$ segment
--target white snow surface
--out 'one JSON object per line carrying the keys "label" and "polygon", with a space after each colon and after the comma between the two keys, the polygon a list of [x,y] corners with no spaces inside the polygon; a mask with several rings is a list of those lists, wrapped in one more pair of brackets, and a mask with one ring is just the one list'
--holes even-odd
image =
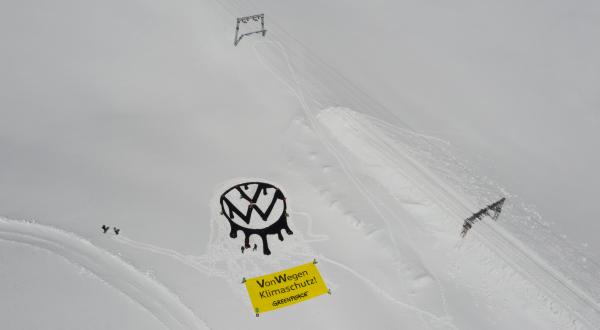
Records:
{"label": "white snow surface", "polygon": [[[593,170],[597,160],[599,51],[584,36],[598,34],[598,5],[593,2],[484,2],[347,2],[213,1],[61,1],[7,0],[0,3],[0,290],[2,329],[482,329],[600,329],[600,267],[593,208],[599,177]],[[232,240],[217,199],[228,187],[246,181],[265,181],[280,187],[287,199],[291,235],[269,238],[271,256],[252,251],[242,254],[243,234]],[[332,294],[255,317],[241,279],[277,271],[315,259]],[[267,35],[245,37],[237,47],[233,47],[234,17],[266,12]],[[459,236],[463,218],[502,196],[509,197],[498,222],[484,218],[463,240]],[[119,235],[101,233],[101,224],[122,229]]]}

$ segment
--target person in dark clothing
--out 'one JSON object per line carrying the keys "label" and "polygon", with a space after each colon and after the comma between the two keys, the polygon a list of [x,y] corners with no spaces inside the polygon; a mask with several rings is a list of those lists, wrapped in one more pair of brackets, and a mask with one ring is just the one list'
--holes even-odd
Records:
{"label": "person in dark clothing", "polygon": [[101,225],[103,226],[101,227],[103,231],[104,234],[108,233],[106,232],[111,228],[105,225]]}
{"label": "person in dark clothing", "polygon": [[243,254],[245,250],[245,248],[243,245],[241,248],[241,253]]}
{"label": "person in dark clothing", "polygon": [[120,229],[119,229],[115,227],[113,227],[113,230],[116,235],[119,235]]}
{"label": "person in dark clothing", "polygon": [[256,251],[257,249],[257,244],[254,244],[253,249],[253,251]]}

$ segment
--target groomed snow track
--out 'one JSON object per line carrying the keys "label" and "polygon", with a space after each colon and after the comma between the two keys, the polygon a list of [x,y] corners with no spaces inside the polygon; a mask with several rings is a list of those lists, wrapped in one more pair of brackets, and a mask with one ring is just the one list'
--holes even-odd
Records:
{"label": "groomed snow track", "polygon": [[24,244],[37,248],[44,249],[64,258],[69,262],[82,267],[144,308],[168,329],[208,329],[205,323],[196,316],[178,297],[157,281],[139,271],[118,257],[73,234],[51,227],[29,222],[11,220],[0,217],[0,240]]}

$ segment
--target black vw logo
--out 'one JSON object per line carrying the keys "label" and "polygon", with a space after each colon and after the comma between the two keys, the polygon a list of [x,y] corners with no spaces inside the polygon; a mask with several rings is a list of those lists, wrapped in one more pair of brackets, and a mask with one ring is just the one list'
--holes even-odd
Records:
{"label": "black vw logo", "polygon": [[277,234],[279,239],[283,242],[283,237],[282,232],[285,230],[288,235],[293,234],[288,225],[287,220],[287,205],[286,198],[280,189],[270,184],[261,182],[248,182],[232,186],[220,196],[221,214],[225,216],[231,227],[230,238],[236,238],[239,230],[244,233],[245,237],[244,247],[249,249],[250,245],[249,239],[251,235],[256,234],[262,239],[263,254],[267,255],[272,254],[268,247],[267,235]]}

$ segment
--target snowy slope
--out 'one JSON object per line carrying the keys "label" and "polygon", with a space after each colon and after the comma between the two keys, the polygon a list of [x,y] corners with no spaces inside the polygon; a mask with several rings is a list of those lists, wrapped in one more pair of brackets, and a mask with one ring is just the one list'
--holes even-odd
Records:
{"label": "snowy slope", "polygon": [[[600,229],[594,200],[600,193],[600,177],[597,170],[600,165],[599,143],[600,112],[600,47],[593,41],[600,33],[600,4],[596,1],[477,1],[366,1],[349,3],[345,1],[305,1],[298,5],[272,0],[252,0],[247,7],[264,8],[268,15],[325,61],[413,128],[451,142],[456,148],[455,153],[470,162],[470,167],[499,183],[537,210],[551,230],[564,236],[564,240],[599,260],[600,243],[595,238]],[[350,107],[357,111],[370,113],[372,111]]]}
{"label": "snowy slope", "polygon": [[[412,122],[420,114],[391,111],[374,100],[369,89],[358,88],[276,23],[268,26],[267,38],[245,38],[237,48],[232,46],[234,16],[259,12],[256,5],[234,1],[183,1],[175,3],[111,1],[90,5],[67,0],[51,6],[33,1],[6,1],[0,9],[3,45],[0,85],[0,155],[0,214],[9,218],[36,220],[36,224],[6,219],[0,220],[3,291],[15,298],[30,279],[9,266],[17,263],[15,255],[33,254],[32,260],[55,260],[57,270],[43,280],[51,286],[57,276],[84,277],[91,283],[88,294],[76,286],[64,289],[83,300],[87,294],[91,308],[114,316],[113,323],[103,323],[97,315],[81,313],[72,323],[63,313],[37,313],[24,309],[26,299],[2,300],[1,318],[10,318],[9,327],[86,328],[158,327],[200,329],[206,327],[218,329],[323,328],[495,329],[524,328],[592,329],[599,327],[597,266],[545,227],[514,231],[524,224],[539,227],[539,219],[512,196],[499,224],[484,222],[460,241],[460,220],[482,204],[507,192],[498,184],[481,178],[481,174],[458,161],[445,140],[410,129],[403,121]],[[290,226],[295,234],[269,245],[274,254],[240,253],[243,238],[229,239],[227,222],[219,215],[218,196],[233,184],[252,179],[273,182],[289,197]],[[320,260],[319,267],[333,294],[255,318],[240,280],[313,260]],[[46,297],[66,310],[79,308],[62,296]],[[121,235],[101,234],[100,224],[121,227]],[[132,313],[112,314],[115,305]],[[38,292],[40,296],[56,294],[50,290]]]}
{"label": "snowy slope", "polygon": [[[59,230],[31,223],[0,219],[0,239],[7,242],[18,243],[49,251],[99,278],[137,304],[145,309],[165,326],[171,329],[206,328],[205,324],[200,320],[175,296],[164,287],[154,281],[148,276],[141,273],[115,256],[111,255],[82,239]],[[74,319],[67,323],[70,312],[74,314],[79,311],[67,311],[67,315],[55,312],[55,316],[42,313],[43,317],[38,317],[35,310],[30,310],[35,316],[28,321],[34,321],[35,328],[44,327],[44,321],[49,320],[49,326],[58,328],[58,324],[54,324],[55,320],[66,323],[63,327],[73,327],[80,323],[82,327],[88,319]],[[130,320],[127,314],[123,315],[106,308],[108,302],[105,298],[95,309],[98,315],[113,319],[116,324],[102,326],[122,327],[118,319]],[[43,291],[33,295],[30,299],[36,301],[39,297],[69,301],[69,294],[73,291],[77,294],[77,288],[67,287],[64,293],[56,292],[56,296],[44,296]],[[45,284],[49,287],[55,287],[61,279],[48,276]],[[23,275],[18,273],[11,276],[3,276],[4,285]],[[9,322],[9,327],[20,328],[26,326],[13,320]],[[21,311],[15,310],[14,318],[18,320],[23,316]],[[14,287],[7,287],[7,292],[13,292]],[[137,327],[146,327],[146,325],[132,323]],[[58,270],[65,267],[54,260],[59,265]],[[142,320],[149,317],[145,315],[138,318]],[[35,269],[36,272],[44,269]],[[103,320],[94,320],[103,323]],[[106,290],[96,289],[101,292]],[[27,281],[24,285],[28,286]],[[9,311],[13,308],[4,310]]]}

